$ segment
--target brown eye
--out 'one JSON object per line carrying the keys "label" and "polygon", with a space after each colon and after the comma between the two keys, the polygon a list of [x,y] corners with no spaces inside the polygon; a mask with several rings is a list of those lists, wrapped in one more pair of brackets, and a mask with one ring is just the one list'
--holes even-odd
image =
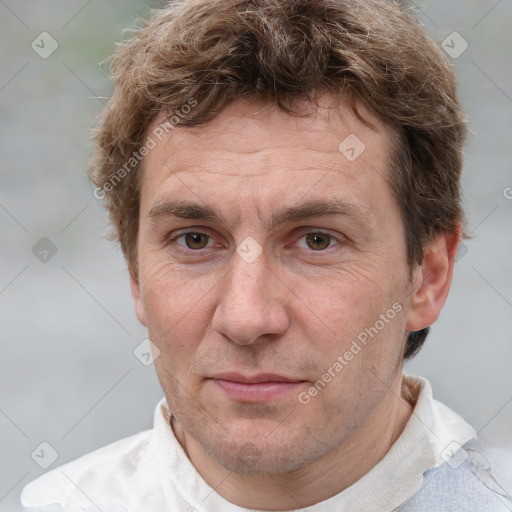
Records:
{"label": "brown eye", "polygon": [[209,236],[201,233],[191,232],[184,235],[185,242],[187,247],[191,249],[201,249],[205,248],[208,242]]}
{"label": "brown eye", "polygon": [[321,250],[325,249],[329,246],[331,241],[331,237],[324,233],[310,233],[306,235],[306,242],[311,249],[317,250]]}

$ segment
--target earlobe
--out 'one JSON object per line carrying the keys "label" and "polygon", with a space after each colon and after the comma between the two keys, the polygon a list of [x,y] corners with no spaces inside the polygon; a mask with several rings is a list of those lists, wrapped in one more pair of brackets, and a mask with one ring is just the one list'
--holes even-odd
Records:
{"label": "earlobe", "polygon": [[132,268],[129,270],[130,276],[130,285],[131,291],[135,304],[135,309],[138,320],[147,328],[145,310],[141,296],[141,287],[138,278]]}
{"label": "earlobe", "polygon": [[426,249],[422,264],[415,269],[413,275],[411,295],[406,327],[410,331],[418,331],[433,324],[437,319],[448,295],[452,280],[455,259],[462,232],[460,228],[452,232],[442,233],[438,235]]}

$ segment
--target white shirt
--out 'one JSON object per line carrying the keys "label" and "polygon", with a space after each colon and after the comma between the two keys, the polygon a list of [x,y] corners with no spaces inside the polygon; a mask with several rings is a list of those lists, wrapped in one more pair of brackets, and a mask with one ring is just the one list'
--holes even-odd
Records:
{"label": "white shirt", "polygon": [[[477,438],[474,429],[457,414],[441,403],[433,399],[431,387],[427,379],[411,376],[404,376],[408,383],[419,390],[414,411],[403,432],[382,460],[357,482],[333,497],[301,510],[309,512],[367,512],[464,510],[481,511],[512,511],[512,501],[507,506],[506,492],[485,467],[487,459],[475,449],[461,449],[452,456],[453,450]],[[22,492],[22,504],[26,507],[47,507],[34,510],[54,511],[62,509],[48,505],[59,504],[65,512],[81,511],[128,512],[253,512],[230,503],[214,491],[201,477],[178,442],[170,425],[170,414],[165,398],[157,404],[154,417],[154,428],[120,440],[52,470],[27,485]]]}

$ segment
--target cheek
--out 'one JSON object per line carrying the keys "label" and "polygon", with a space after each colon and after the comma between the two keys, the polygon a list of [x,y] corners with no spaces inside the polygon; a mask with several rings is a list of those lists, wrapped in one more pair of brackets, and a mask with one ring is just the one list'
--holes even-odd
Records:
{"label": "cheek", "polygon": [[360,397],[379,393],[382,382],[388,382],[390,377],[394,373],[402,351],[406,316],[403,301],[404,292],[395,283],[375,280],[368,276],[374,275],[367,267],[368,272],[339,273],[338,280],[327,287],[320,287],[310,290],[302,324],[310,348],[317,363],[319,384],[324,401],[352,404],[356,407]]}
{"label": "cheek", "polygon": [[[319,280],[311,279],[305,280],[297,290],[297,296],[301,297],[307,308],[303,312],[311,318],[311,325],[318,325],[319,320],[326,339],[330,340],[329,346],[335,339],[339,345],[345,343],[350,339],[355,339],[358,334],[366,328],[371,326],[379,319],[379,315],[386,312],[399,297],[399,290],[393,290],[393,283],[386,281],[384,271],[375,263],[369,262],[364,264],[352,264],[336,270],[327,278]],[[303,328],[307,328],[306,321]]]}
{"label": "cheek", "polygon": [[168,329],[178,328],[189,315],[194,314],[194,309],[201,300],[202,295],[195,290],[192,282],[188,282],[179,271],[176,271],[166,263],[154,263],[150,260],[145,263],[145,271],[141,278],[141,292],[145,310],[148,317],[148,323],[161,332]]}
{"label": "cheek", "polygon": [[169,369],[176,368],[180,371],[188,366],[187,361],[192,357],[195,347],[199,343],[203,326],[203,321],[208,322],[201,310],[204,303],[204,287],[201,292],[184,280],[180,280],[180,274],[164,266],[153,266],[152,271],[143,276],[141,283],[141,291],[150,339],[157,345],[161,352],[159,359],[161,365]]}

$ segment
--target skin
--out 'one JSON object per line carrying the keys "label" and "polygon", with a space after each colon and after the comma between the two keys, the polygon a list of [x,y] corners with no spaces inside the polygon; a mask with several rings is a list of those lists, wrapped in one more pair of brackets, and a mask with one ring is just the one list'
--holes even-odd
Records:
{"label": "skin", "polygon": [[[138,273],[131,272],[131,287],[139,320],[149,329],[149,337],[161,352],[154,365],[173,416],[173,428],[179,442],[205,481],[226,499],[242,507],[269,510],[286,510],[309,506],[337,494],[362,477],[381,460],[403,430],[413,409],[401,396],[403,352],[408,332],[434,323],[448,294],[460,231],[439,235],[426,250],[423,264],[410,271],[406,259],[405,237],[399,207],[386,180],[391,134],[380,120],[360,106],[361,113],[377,128],[373,130],[360,122],[344,102],[331,109],[308,106],[305,117],[292,117],[267,104],[249,100],[233,103],[212,121],[195,128],[175,128],[148,154],[143,163],[138,246]],[[220,371],[236,371],[250,376],[264,371],[301,380],[294,390],[260,403],[245,403],[231,398],[209,377]],[[271,229],[265,224],[271,212],[307,201],[337,198],[349,202],[358,210],[355,215],[328,215],[286,222]],[[371,327],[397,302],[403,307],[307,405],[299,401],[297,394],[307,392],[349,348],[363,330]],[[211,206],[223,221],[184,219],[168,215],[150,216],[156,205],[171,200],[184,200]],[[337,148],[349,134],[355,134],[367,147],[355,161],[350,161]],[[250,264],[236,250],[249,236],[256,240],[263,252]],[[185,229],[208,236],[192,238],[182,235]],[[312,240],[308,233],[325,233]]]}

